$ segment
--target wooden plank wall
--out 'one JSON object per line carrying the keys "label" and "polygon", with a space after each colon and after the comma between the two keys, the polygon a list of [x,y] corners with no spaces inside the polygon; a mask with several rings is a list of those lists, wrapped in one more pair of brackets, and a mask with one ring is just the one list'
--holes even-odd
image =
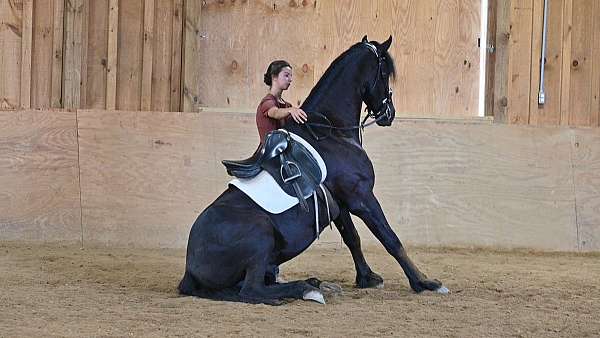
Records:
{"label": "wooden plank wall", "polygon": [[0,75],[0,109],[15,109],[19,107],[49,108],[61,106],[62,49],[63,41],[63,5],[61,1],[6,0],[0,2]]}
{"label": "wooden plank wall", "polygon": [[20,107],[47,108],[84,108],[177,111],[181,109],[180,100],[182,52],[183,0],[52,0],[44,1],[22,0],[0,0],[0,109],[16,109]]}
{"label": "wooden plank wall", "polygon": [[[545,68],[545,82],[546,104],[538,105],[544,0],[513,0],[509,2],[498,1],[498,13],[497,44],[500,49],[507,44],[507,51],[497,51],[510,55],[506,58],[497,58],[496,70],[495,107],[494,114],[497,121],[518,124],[545,125],[562,125],[598,127],[600,118],[600,35],[600,2],[593,0],[549,0],[548,20],[547,49]],[[506,77],[501,76],[503,69],[508,69]],[[499,22],[509,22],[508,27]]]}
{"label": "wooden plank wall", "polygon": [[210,74],[201,77],[199,94],[200,106],[253,109],[267,90],[261,79],[269,62],[275,59],[288,59],[294,68],[294,83],[286,96],[295,106],[301,103],[335,57],[367,34],[372,39],[382,41],[392,34],[395,39],[391,52],[397,63],[398,79],[393,85],[396,107],[401,115],[432,116],[477,116],[479,56],[477,46],[480,18],[479,0],[426,1],[380,0],[372,1],[260,0],[256,1],[228,1],[210,0],[202,2],[200,29],[205,38],[201,40],[200,74]]}

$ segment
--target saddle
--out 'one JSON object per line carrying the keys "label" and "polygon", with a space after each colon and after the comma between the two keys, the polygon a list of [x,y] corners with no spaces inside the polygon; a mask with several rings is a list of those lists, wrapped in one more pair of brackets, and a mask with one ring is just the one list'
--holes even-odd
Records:
{"label": "saddle", "polygon": [[310,151],[302,143],[297,141],[285,130],[280,129],[268,133],[264,142],[251,157],[240,161],[228,160],[222,161],[229,175],[239,178],[246,179],[255,177],[263,170],[269,173],[288,195],[296,197],[303,210],[310,211],[306,199],[313,195],[325,178],[326,173],[322,172],[321,167]]}

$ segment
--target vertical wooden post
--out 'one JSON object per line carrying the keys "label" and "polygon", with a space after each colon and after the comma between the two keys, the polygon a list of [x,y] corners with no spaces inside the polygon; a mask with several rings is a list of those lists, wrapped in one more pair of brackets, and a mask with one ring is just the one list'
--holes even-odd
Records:
{"label": "vertical wooden post", "polygon": [[[494,116],[494,81],[495,73],[496,51],[497,46],[496,45],[497,21],[497,0],[489,0],[488,3],[487,42],[481,42],[482,46],[481,47],[486,49],[486,61],[485,92],[486,94],[484,106],[484,116]],[[493,46],[494,50],[490,51],[488,50],[488,46]]]}
{"label": "vertical wooden post", "polygon": [[563,58],[562,71],[561,94],[561,105],[560,110],[561,112],[560,125],[569,125],[570,121],[570,86],[571,64],[572,32],[573,19],[572,15],[573,5],[573,0],[564,0],[563,19],[563,23],[566,27],[563,31]]}
{"label": "vertical wooden post", "polygon": [[117,78],[118,35],[119,0],[110,0],[109,6],[108,43],[107,68],[106,102],[106,109],[111,110],[116,110]]}
{"label": "vertical wooden post", "polygon": [[201,12],[201,1],[189,0],[185,0],[185,21],[184,37],[183,74],[183,86],[182,91],[183,111],[187,112],[198,111],[199,103],[199,95],[198,91],[200,82],[199,65],[200,42],[201,36],[200,28]]}
{"label": "vertical wooden post", "polygon": [[87,41],[85,36],[88,28],[84,27],[85,21],[85,7],[84,0],[66,0],[65,17],[65,45],[63,71],[63,102],[65,108],[80,108],[81,100],[82,73],[85,57],[84,53],[87,46],[82,45]]}
{"label": "vertical wooden post", "polygon": [[182,111],[181,100],[182,75],[183,71],[182,65],[183,43],[183,23],[184,15],[183,0],[174,0],[173,9],[172,38],[171,70],[170,96],[170,111]]}
{"label": "vertical wooden post", "polygon": [[22,40],[21,41],[21,76],[20,99],[20,107],[27,109],[31,107],[31,101],[30,97],[31,93],[31,80],[32,58],[33,23],[33,0],[23,0]]}
{"label": "vertical wooden post", "polygon": [[155,5],[154,0],[144,0],[143,43],[142,68],[141,110],[151,110],[152,80],[152,72],[153,54],[154,50],[153,46],[154,16],[154,7]]}
{"label": "vertical wooden post", "polygon": [[53,108],[62,108],[62,87],[63,65],[63,42],[64,10],[65,4],[65,0],[56,0],[54,4],[53,13],[53,44],[52,48],[51,91],[51,99],[50,106]]}
{"label": "vertical wooden post", "polygon": [[500,0],[496,2],[496,15],[495,50],[495,56],[493,94],[493,106],[494,121],[502,123],[508,123],[507,115],[508,95],[508,70],[510,49],[510,7],[511,1]]}

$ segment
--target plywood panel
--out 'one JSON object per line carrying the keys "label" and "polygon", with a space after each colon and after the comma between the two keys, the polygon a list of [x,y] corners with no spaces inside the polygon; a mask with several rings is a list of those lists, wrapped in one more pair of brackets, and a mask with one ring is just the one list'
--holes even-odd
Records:
{"label": "plywood panel", "polygon": [[[500,247],[524,247],[553,250],[577,250],[579,246],[575,212],[588,212],[575,207],[575,191],[582,185],[591,186],[582,176],[593,175],[595,168],[580,166],[581,173],[574,176],[571,162],[563,160],[571,157],[573,131],[568,129],[521,127],[462,122],[411,120],[398,120],[392,128],[369,128],[365,134],[365,145],[377,172],[376,190],[390,223],[402,239],[411,244],[440,245],[470,245]],[[160,246],[184,247],[191,222],[223,190],[228,179],[219,161],[225,158],[243,158],[252,152],[257,142],[253,115],[209,111],[201,114],[177,113],[83,111],[79,113],[84,237],[87,242],[111,245]],[[360,223],[360,231],[365,241],[375,240]],[[591,146],[599,140],[584,142]]]}
{"label": "plywood panel", "polygon": [[598,147],[600,143],[600,136],[595,130],[577,129],[573,131],[572,142],[573,155],[572,159],[574,171],[574,179],[576,186],[576,193],[575,198],[578,215],[577,219],[579,244],[580,249],[584,251],[598,251],[600,247],[600,151]]}
{"label": "plywood panel", "polygon": [[479,29],[480,25],[480,5],[478,0],[454,0],[438,2],[435,36],[434,73],[435,84],[434,89],[434,110],[436,115],[445,116],[478,116],[479,57],[479,49],[476,41],[480,35]]}
{"label": "plywood panel", "polygon": [[107,0],[90,1],[89,8],[90,11],[89,20],[87,54],[87,69],[86,106],[84,107],[93,108],[99,108],[104,109],[106,105],[107,70],[108,60],[108,31],[109,1]]}
{"label": "plywood panel", "polygon": [[20,103],[21,75],[21,47],[22,25],[23,5],[23,1],[0,1],[0,71],[4,74],[0,78],[0,109],[14,109],[18,107]]}
{"label": "plywood panel", "polygon": [[371,21],[372,7],[372,3],[368,1],[364,1],[342,0],[343,1],[317,1],[318,20],[320,28],[319,39],[320,44],[317,53],[317,64],[316,81],[324,73],[334,59],[351,46],[360,41],[364,34],[374,33],[374,26]]}
{"label": "plywood panel", "polygon": [[0,177],[0,239],[5,240],[58,241],[77,242],[80,237],[80,217],[76,121],[74,112],[39,111],[13,111],[0,113]]}
{"label": "plywood panel", "polygon": [[532,247],[548,249],[577,250],[574,206],[570,164],[563,160],[570,156],[570,136],[562,130],[498,125],[472,125],[431,122],[398,122],[391,128],[372,129],[364,134],[366,150],[373,161],[377,177],[375,189],[390,223],[397,233],[409,243],[429,245],[470,245],[474,243],[487,246]]}
{"label": "plywood panel", "polygon": [[[121,112],[79,111],[79,123],[83,219],[85,241],[110,245],[131,245],[140,246],[181,247],[185,245],[190,226],[201,211],[224,189],[227,177],[218,160],[228,156],[240,156],[252,153],[258,137],[253,133],[246,132],[255,129],[252,115],[176,113]],[[217,136],[226,138],[228,142],[217,142]]]}
{"label": "plywood panel", "polygon": [[[250,104],[249,91],[251,85],[249,81],[249,54],[256,52],[249,49],[255,48],[277,49],[277,41],[262,41],[256,37],[261,37],[260,30],[268,25],[268,17],[261,13],[259,18],[251,19],[252,13],[248,9],[251,5],[254,11],[258,11],[267,6],[267,11],[272,9],[263,1],[247,2],[225,2],[212,0],[203,2],[198,35],[206,36],[195,36],[200,55],[197,61],[196,77],[192,83],[197,83],[198,99],[198,104],[202,106],[219,107],[243,107],[254,106],[258,103]],[[258,102],[264,95],[264,91],[252,100]],[[264,69],[252,74],[254,78],[264,73]],[[250,46],[250,36],[256,40],[255,45]],[[188,100],[193,97],[184,93],[184,100]],[[186,69],[185,77],[193,76]],[[262,60],[261,63],[268,63],[268,60]],[[186,83],[185,90],[187,91],[189,87]],[[256,25],[254,20],[260,20]],[[186,29],[186,42],[188,37]]]}
{"label": "plywood panel", "polygon": [[382,0],[376,2],[375,14],[381,23],[378,39],[385,40],[390,34],[394,37],[390,52],[395,61],[396,67],[396,81],[391,83],[394,91],[394,102],[398,116],[435,116],[434,103],[435,71],[432,66],[434,59],[436,22],[438,6],[434,2],[426,1],[388,1]]}
{"label": "plywood panel", "polygon": [[126,110],[139,110],[141,105],[142,58],[143,50],[143,32],[144,4],[143,0],[129,0],[119,2],[119,7],[118,12],[119,16],[118,29],[118,53],[117,90],[116,103],[117,109]]}
{"label": "plywood panel", "polygon": [[[298,1],[262,0],[248,8],[247,23],[250,27],[256,26],[254,30],[246,30],[247,37],[243,41],[247,42],[248,56],[247,84],[249,88],[249,95],[242,106],[255,108],[267,92],[268,88],[263,81],[263,75],[271,61],[282,59],[287,60],[293,67],[293,81],[289,90],[285,92],[283,97],[295,106],[301,105],[316,82],[315,75],[315,66],[318,31],[318,27],[312,23],[317,14],[317,3],[313,0]],[[281,39],[280,37],[296,36],[293,42],[288,39]],[[304,27],[299,35],[298,27]],[[260,21],[262,25],[255,25]],[[231,87],[232,92],[236,87]]]}

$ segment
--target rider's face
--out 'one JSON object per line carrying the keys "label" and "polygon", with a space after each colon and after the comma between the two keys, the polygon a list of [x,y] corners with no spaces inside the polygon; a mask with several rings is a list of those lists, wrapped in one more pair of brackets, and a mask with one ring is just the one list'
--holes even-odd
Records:
{"label": "rider's face", "polygon": [[289,87],[292,81],[292,69],[289,67],[284,67],[276,77],[274,82],[277,83],[278,87],[282,89],[283,90],[287,90]]}

